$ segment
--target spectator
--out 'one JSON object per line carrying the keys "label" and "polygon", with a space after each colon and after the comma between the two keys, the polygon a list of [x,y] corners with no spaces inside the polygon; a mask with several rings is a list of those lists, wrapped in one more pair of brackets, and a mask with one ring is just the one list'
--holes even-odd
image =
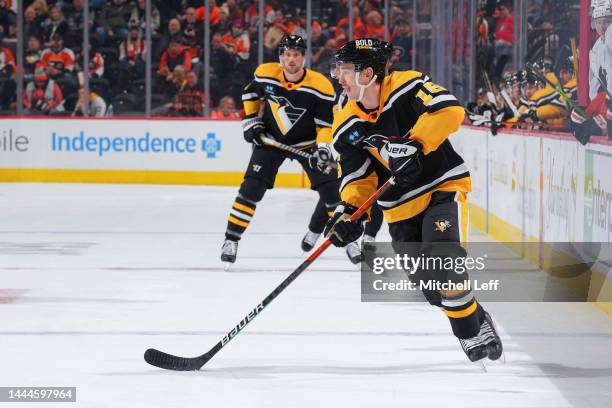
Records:
{"label": "spectator", "polygon": [[24,34],[26,38],[33,36],[40,36],[42,31],[42,27],[41,22],[37,19],[37,14],[33,6],[30,6],[24,9]]}
{"label": "spectator", "polygon": [[382,15],[379,11],[375,10],[370,10],[366,16],[365,36],[371,38],[376,38],[380,40],[385,40],[385,31],[384,20]]}
{"label": "spectator", "polygon": [[329,77],[331,73],[331,66],[337,47],[337,43],[335,39],[329,38],[324,47],[320,48],[316,53],[312,55],[312,59],[313,69]]}
{"label": "spectator", "polygon": [[43,68],[40,67],[35,70],[34,80],[27,84],[23,97],[23,103],[27,114],[56,114],[64,112],[64,98],[61,89],[53,80],[48,78]]}
{"label": "spectator", "polygon": [[325,33],[324,33],[321,26],[317,20],[313,20],[312,24],[311,35],[311,45],[313,53],[317,52],[320,48],[324,47],[330,37]]}
{"label": "spectator", "polygon": [[[102,97],[93,92],[90,92],[88,110],[89,116],[100,117],[106,116],[107,107],[106,103]],[[84,116],[84,108],[85,92],[84,88],[79,88],[78,95],[78,103],[76,104],[71,116]]]}
{"label": "spectator", "polygon": [[175,67],[181,65],[183,69],[183,72],[187,72],[191,70],[192,64],[192,59],[191,55],[188,51],[182,44],[182,37],[176,36],[171,39],[168,47],[162,55],[159,66],[158,73],[162,80],[162,88],[167,87],[167,85],[172,84],[175,80],[174,74],[175,70]]}
{"label": "spectator", "polygon": [[[248,27],[256,26],[258,25],[259,11],[259,5],[256,1],[247,8],[245,18],[246,23]],[[264,24],[269,24],[273,23],[275,16],[275,12],[273,8],[268,4],[264,4]]]}
{"label": "spectator", "polygon": [[49,79],[53,80],[62,90],[62,94],[65,96],[76,93],[76,81],[65,69],[63,62],[59,61],[50,61],[46,69],[46,73]]}
{"label": "spectator", "polygon": [[46,68],[52,60],[62,62],[65,69],[71,72],[74,70],[75,57],[74,53],[71,49],[64,47],[63,37],[60,34],[56,33],[51,36],[51,46],[43,51],[41,58],[41,62]]}
{"label": "spectator", "polygon": [[[211,15],[210,24],[211,28],[213,28],[220,24],[221,20],[221,10],[216,4],[215,0],[211,0],[210,3]],[[203,22],[205,18],[205,7],[203,6],[196,9],[196,16],[199,21]]]}
{"label": "spectator", "polygon": [[127,89],[129,81],[135,79],[142,79],[145,75],[145,58],[147,50],[146,43],[141,34],[137,22],[132,22],[129,28],[128,38],[120,44],[119,55],[120,72],[119,77],[119,86],[123,89]]}
{"label": "spectator", "polygon": [[204,25],[199,23],[196,14],[196,9],[193,7],[188,7],[185,9],[185,13],[183,17],[183,24],[185,28],[184,33],[185,36],[188,36],[187,31],[194,31],[194,34],[198,47],[202,48],[204,33],[203,35]]}
{"label": "spectator", "polygon": [[6,0],[0,0],[0,40],[5,37],[9,37],[12,25],[14,27],[17,21],[15,12],[9,7]]}
{"label": "spectator", "polygon": [[49,9],[49,17],[44,25],[45,35],[45,45],[50,46],[51,39],[53,35],[58,34],[63,38],[65,38],[68,31],[68,24],[66,21],[62,12],[58,6],[51,6]]}
{"label": "spectator", "polygon": [[[76,51],[81,49],[82,45],[82,39],[84,24],[83,25],[84,13],[83,11],[84,7],[84,0],[73,0],[72,5],[69,11],[65,11],[66,16],[66,20],[68,27],[68,31],[66,40],[67,46]],[[93,11],[90,14],[90,20],[88,27],[93,27]],[[91,7],[91,0],[90,5]]]}
{"label": "spectator", "polygon": [[242,20],[244,23],[244,17],[243,12],[240,8],[235,0],[226,0],[226,2],[221,5],[220,10],[223,13],[227,15],[228,21],[234,22],[237,20]]}
{"label": "spectator", "polygon": [[241,117],[239,113],[236,109],[235,104],[233,97],[229,96],[224,96],[220,101],[218,107],[212,111],[211,116],[212,119],[237,119]]}
{"label": "spectator", "polygon": [[[168,48],[170,41],[173,37],[181,36],[181,23],[177,18],[173,18],[168,21],[167,31],[161,38],[159,43],[159,47],[160,53],[167,48]],[[155,56],[159,55],[156,52]]]}
{"label": "spectator", "polygon": [[47,18],[49,13],[49,9],[47,5],[46,0],[34,0],[34,1],[31,5],[35,11],[36,13],[36,18],[41,25]]}
{"label": "spectator", "polygon": [[126,3],[126,0],[111,0],[100,11],[97,15],[96,21],[97,27],[95,31],[99,46],[107,45],[107,41],[119,42],[127,37],[127,22],[131,10]]}
{"label": "spectator", "polygon": [[16,83],[13,77],[16,69],[15,60],[11,50],[0,46],[0,110],[9,109],[9,106],[16,100]]}
{"label": "spectator", "polygon": [[42,52],[41,47],[41,41],[36,35],[32,35],[28,37],[26,48],[24,51],[24,55],[25,65],[24,63],[25,79],[27,81],[31,80],[34,73],[35,68],[41,63]]}
{"label": "spectator", "polygon": [[229,84],[233,84],[233,75],[238,64],[235,57],[223,42],[221,33],[215,33],[211,40],[211,67],[214,74],[214,81],[211,81],[211,92],[213,100],[219,100],[222,95],[228,94],[227,89]]}
{"label": "spectator", "polygon": [[[354,3],[353,8],[353,15],[354,19],[353,26],[353,38],[362,38],[366,36],[366,28],[361,18],[360,14],[360,10],[358,5]],[[334,37],[339,43],[338,46],[341,46],[340,42],[344,43],[349,40],[348,37],[349,18],[347,12],[347,17],[342,18],[338,21],[336,31]]]}
{"label": "spectator", "polygon": [[16,67],[15,60],[14,56],[12,52],[9,48],[5,48],[1,46],[2,42],[0,40],[0,78],[7,78],[12,77],[15,71]]}
{"label": "spectator", "polygon": [[174,112],[183,116],[202,116],[204,104],[204,93],[198,83],[198,75],[193,71],[191,71],[186,74],[186,81],[179,91],[173,109]]}
{"label": "spectator", "polygon": [[514,31],[514,18],[510,11],[510,7],[507,2],[502,2],[496,9],[496,14],[499,16],[495,26],[494,39],[495,68],[494,75],[495,78],[500,79],[505,66],[505,65],[511,61],[513,50],[512,50]]}
{"label": "spectator", "polygon": [[[413,34],[411,24],[406,20],[399,20],[393,32],[392,38],[391,42],[395,50],[399,50],[399,58],[397,63],[407,68],[408,65],[412,63],[412,56],[414,55],[413,42]],[[396,69],[402,69],[399,65]]]}
{"label": "spectator", "polygon": [[[129,19],[129,21],[136,21],[140,28],[142,34],[144,34],[146,27],[146,0],[137,0],[137,4],[133,6]],[[159,11],[156,6],[152,3],[151,12],[151,30],[153,35],[157,35],[158,31],[159,31],[161,18],[160,17]]]}
{"label": "spectator", "polygon": [[[92,39],[89,45],[89,62],[88,66],[89,78],[102,78],[104,74],[105,68],[105,62],[104,58],[101,53],[96,50],[95,43],[95,39]],[[84,71],[82,67],[83,57],[83,52],[80,52],[77,56],[76,60],[77,70],[80,71]]]}
{"label": "spectator", "polygon": [[233,22],[230,33],[226,33],[223,37],[223,41],[226,47],[232,54],[237,56],[240,61],[248,61],[250,54],[250,40],[248,31],[244,31],[243,26],[243,21],[239,19]]}

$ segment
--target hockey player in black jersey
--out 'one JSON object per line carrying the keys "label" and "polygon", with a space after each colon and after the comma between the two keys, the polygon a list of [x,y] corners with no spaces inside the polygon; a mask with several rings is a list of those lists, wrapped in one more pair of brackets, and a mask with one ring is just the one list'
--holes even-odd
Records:
{"label": "hockey player in black jersey", "polygon": [[[318,192],[328,211],[333,212],[339,201],[337,175],[335,171],[327,174],[323,171],[328,168],[331,158],[330,146],[335,92],[329,80],[320,73],[304,68],[306,45],[305,40],[296,34],[284,37],[279,46],[279,63],[264,63],[256,69],[253,80],[245,87],[242,98],[246,117],[242,122],[245,141],[253,144],[253,151],[241,185],[230,212],[221,255],[222,262],[233,263],[236,259],[238,242],[254,216],[257,204],[263,197],[267,189],[272,188],[279,168],[286,158],[298,160],[308,175],[312,188]],[[314,153],[311,161],[266,145],[262,141],[261,136],[267,136],[292,147]],[[326,220],[321,220],[322,230]]]}
{"label": "hockey player in black jersey", "polygon": [[[346,43],[336,54],[334,73],[349,99],[343,109],[335,114],[332,128],[333,146],[338,153],[341,176],[340,194],[342,202],[326,226],[325,233],[337,247],[353,241],[363,233],[363,221],[349,222],[350,215],[392,175],[397,183],[377,200],[387,221],[394,248],[402,242],[427,242],[432,256],[457,258],[467,256],[462,244],[466,242],[468,221],[467,194],[471,189],[470,174],[460,155],[456,153],[448,139],[449,135],[458,129],[464,118],[464,110],[454,96],[441,86],[434,84],[427,75],[416,71],[398,71],[387,75],[385,52],[379,41],[374,39],[359,39]],[[502,355],[502,344],[489,315],[476,300],[470,290],[432,291],[423,294],[430,303],[440,307],[448,317],[452,330],[470,360],[497,359]],[[453,271],[436,270],[423,278],[441,280],[441,276],[464,280],[468,277],[458,275]],[[435,245],[442,242],[447,245]]]}
{"label": "hockey player in black jersey", "polygon": [[[347,245],[346,250],[349,257],[355,263],[361,262],[362,258],[361,253],[361,249],[372,249],[371,244],[374,242],[383,222],[383,215],[382,211],[376,202],[371,206],[369,219],[365,224],[361,248],[354,242]],[[320,232],[314,232],[322,220],[327,221],[329,217],[323,202],[319,200],[311,217],[308,231],[303,238],[301,246],[303,251],[308,252],[313,248],[323,229],[322,227]],[[379,42],[387,61],[385,74],[388,75],[391,69],[393,52],[394,49],[391,43],[384,41]],[[341,111],[349,100],[345,90],[339,96],[334,111],[337,112]]]}

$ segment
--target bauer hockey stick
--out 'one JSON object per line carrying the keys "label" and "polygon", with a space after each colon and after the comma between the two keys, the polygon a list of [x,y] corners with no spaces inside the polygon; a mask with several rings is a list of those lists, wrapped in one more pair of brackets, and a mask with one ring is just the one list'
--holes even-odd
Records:
{"label": "bauer hockey stick", "polygon": [[[286,278],[260,303],[251,311],[229,332],[212,348],[207,352],[197,357],[187,358],[173,355],[151,348],[145,351],[144,358],[147,363],[165,369],[179,371],[191,371],[198,370],[205,364],[234,338],[284,290],[326,250],[331,244],[330,238],[326,238],[306,260]],[[351,221],[357,220],[362,214],[368,210],[371,205],[395,183],[393,177],[388,180],[370,197],[365,201],[349,219]]]}
{"label": "bauer hockey stick", "polygon": [[[264,144],[275,147],[279,149],[284,150],[298,156],[308,159],[312,158],[312,154],[310,154],[290,146],[277,141],[276,140],[266,136],[262,136],[261,139]],[[328,166],[335,170],[337,169],[337,164],[334,162],[330,162]]]}

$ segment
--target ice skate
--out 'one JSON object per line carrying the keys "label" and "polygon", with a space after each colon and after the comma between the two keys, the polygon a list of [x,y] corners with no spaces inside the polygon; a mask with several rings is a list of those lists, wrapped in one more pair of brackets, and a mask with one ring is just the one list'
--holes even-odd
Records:
{"label": "ice skate", "polygon": [[315,233],[311,231],[308,231],[304,236],[301,243],[301,248],[304,252],[308,252],[311,251],[321,234],[319,233]]}
{"label": "ice skate", "polygon": [[369,251],[374,251],[375,248],[373,244],[375,243],[375,237],[365,234],[364,233],[362,240],[362,250],[364,251],[368,250]]}
{"label": "ice skate", "polygon": [[482,340],[479,334],[475,336],[467,339],[459,339],[460,344],[463,350],[468,358],[471,362],[477,362],[487,357],[488,355],[488,349],[486,345]]}
{"label": "ice skate", "polygon": [[363,256],[362,258],[361,248],[360,248],[358,243],[356,242],[352,242],[346,246],[346,253],[350,261],[354,264],[359,264],[362,260]]}
{"label": "ice skate", "polygon": [[497,333],[495,326],[489,314],[486,311],[484,314],[484,319],[481,323],[479,334],[479,336],[484,344],[486,345],[489,360],[498,360],[503,354],[503,348],[501,340]]}
{"label": "ice skate", "polygon": [[238,242],[226,239],[222,246],[221,261],[226,263],[225,264],[224,270],[227,271],[231,265],[236,261]]}

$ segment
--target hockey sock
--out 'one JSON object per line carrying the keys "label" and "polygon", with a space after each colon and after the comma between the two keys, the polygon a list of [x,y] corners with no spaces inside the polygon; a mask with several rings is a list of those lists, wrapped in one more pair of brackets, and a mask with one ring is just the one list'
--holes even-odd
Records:
{"label": "hockey sock", "polygon": [[225,236],[227,240],[238,241],[248,226],[255,212],[256,207],[256,203],[246,199],[239,195],[238,195],[233,203],[228,220],[228,223]]}

